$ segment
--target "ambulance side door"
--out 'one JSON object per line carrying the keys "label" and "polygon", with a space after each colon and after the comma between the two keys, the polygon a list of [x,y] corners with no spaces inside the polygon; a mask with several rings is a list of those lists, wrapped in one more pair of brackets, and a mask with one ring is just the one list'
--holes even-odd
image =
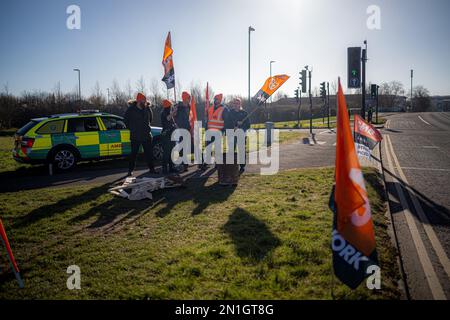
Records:
{"label": "ambulance side door", "polygon": [[85,159],[93,158],[97,158],[100,156],[99,133],[100,127],[96,117],[92,116],[93,117],[77,117],[68,119],[67,132],[68,135],[71,135],[74,140],[74,144],[80,153],[81,157]]}
{"label": "ambulance side door", "polygon": [[101,145],[106,144],[108,151],[108,156],[114,156],[127,155],[131,152],[130,144],[129,133],[124,122],[121,118],[117,117],[105,116],[100,117],[104,129],[100,133],[100,141]]}

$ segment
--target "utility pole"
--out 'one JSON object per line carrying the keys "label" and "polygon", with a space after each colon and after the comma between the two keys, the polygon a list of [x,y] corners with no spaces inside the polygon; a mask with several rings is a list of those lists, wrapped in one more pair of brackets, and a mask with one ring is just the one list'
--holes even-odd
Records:
{"label": "utility pole", "polygon": [[81,88],[80,73],[80,69],[76,68],[77,69],[73,69],[73,71],[78,72],[78,96],[80,103],[81,101]]}
{"label": "utility pole", "polygon": [[251,44],[250,40],[251,32],[256,30],[253,27],[249,26],[248,31],[248,97],[249,105],[251,105],[251,95],[250,82],[251,60],[251,54],[250,56],[251,50]]}
{"label": "utility pole", "polygon": [[366,87],[366,71],[367,51],[367,42],[368,41],[364,40],[365,49],[362,50],[362,102],[361,115],[364,120],[366,111],[365,113]]}
{"label": "utility pole", "polygon": [[379,98],[378,96],[379,92],[378,94],[379,90],[379,86],[377,84],[376,89],[376,122],[378,125],[378,118],[379,102]]}
{"label": "utility pole", "polygon": [[328,129],[330,129],[330,95],[329,86],[329,82],[327,82],[327,106],[328,122]]}
{"label": "utility pole", "polygon": [[[272,77],[272,64],[276,62],[276,61],[271,60],[270,63],[270,77]],[[271,104],[273,101],[272,96],[270,98],[271,100]]]}
{"label": "utility pole", "polygon": [[109,106],[110,97],[110,95],[109,90],[111,89],[107,88],[107,103]]}
{"label": "utility pole", "polygon": [[311,136],[313,132],[312,129],[312,119],[313,115],[312,110],[312,100],[311,85],[312,71],[309,70],[308,66],[305,66],[305,68],[308,72],[309,87],[308,89],[310,104],[310,132]]}
{"label": "utility pole", "polygon": [[413,69],[411,69],[411,85],[410,100],[410,110],[411,108],[410,112],[414,111],[413,110]]}

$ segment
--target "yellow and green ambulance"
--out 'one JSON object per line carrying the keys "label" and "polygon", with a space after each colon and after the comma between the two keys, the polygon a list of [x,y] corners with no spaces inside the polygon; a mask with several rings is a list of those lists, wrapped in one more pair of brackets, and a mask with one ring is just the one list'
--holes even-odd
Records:
{"label": "yellow and green ambulance", "polygon": [[[12,153],[14,159],[19,162],[26,163],[51,163],[58,169],[64,171],[73,168],[78,161],[93,159],[119,157],[127,156],[131,152],[130,141],[130,133],[121,117],[111,114],[98,112],[97,110],[86,110],[78,113],[54,115],[47,117],[33,119],[15,133],[15,144]],[[153,155],[156,160],[162,159],[162,148],[160,139],[161,127],[152,127],[153,143]]]}

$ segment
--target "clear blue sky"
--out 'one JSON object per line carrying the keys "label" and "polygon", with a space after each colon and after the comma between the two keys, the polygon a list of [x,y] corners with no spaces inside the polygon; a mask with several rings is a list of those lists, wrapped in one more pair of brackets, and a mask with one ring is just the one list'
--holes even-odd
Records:
{"label": "clear blue sky", "polygon": [[[252,33],[252,96],[258,90],[269,73],[269,61],[274,59],[273,74],[286,73],[292,77],[281,89],[291,96],[297,86],[299,70],[307,64],[313,67],[313,88],[323,81],[334,81],[339,75],[346,84],[346,47],[362,45],[364,39],[368,39],[368,81],[377,83],[399,79],[409,89],[410,68],[415,69],[415,84],[424,85],[433,94],[450,94],[450,0],[369,0],[193,0],[153,1],[47,0],[33,1],[1,0],[0,5],[0,34],[1,40],[0,85],[8,83],[10,91],[17,93],[27,90],[51,91],[59,80],[63,91],[73,91],[77,84],[77,77],[72,68],[81,68],[83,95],[89,95],[98,80],[104,93],[115,78],[122,87],[130,80],[132,87],[142,74],[148,85],[152,78],[160,80],[162,76],[161,61],[164,41],[168,30],[172,31],[175,73],[183,88],[189,88],[192,81],[200,81],[204,86],[208,80],[216,92],[247,95],[247,31],[250,24],[257,30]],[[66,8],[73,3],[81,7],[81,30],[67,30],[66,25]],[[381,30],[369,30],[366,26],[367,15],[366,8],[373,3],[381,8]]]}

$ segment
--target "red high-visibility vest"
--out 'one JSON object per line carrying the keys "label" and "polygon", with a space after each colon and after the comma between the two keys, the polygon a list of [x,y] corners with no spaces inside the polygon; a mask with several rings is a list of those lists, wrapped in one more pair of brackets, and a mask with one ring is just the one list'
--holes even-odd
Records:
{"label": "red high-visibility vest", "polygon": [[224,125],[223,114],[224,108],[223,106],[219,106],[215,111],[213,106],[208,109],[208,129],[220,131],[224,129]]}

